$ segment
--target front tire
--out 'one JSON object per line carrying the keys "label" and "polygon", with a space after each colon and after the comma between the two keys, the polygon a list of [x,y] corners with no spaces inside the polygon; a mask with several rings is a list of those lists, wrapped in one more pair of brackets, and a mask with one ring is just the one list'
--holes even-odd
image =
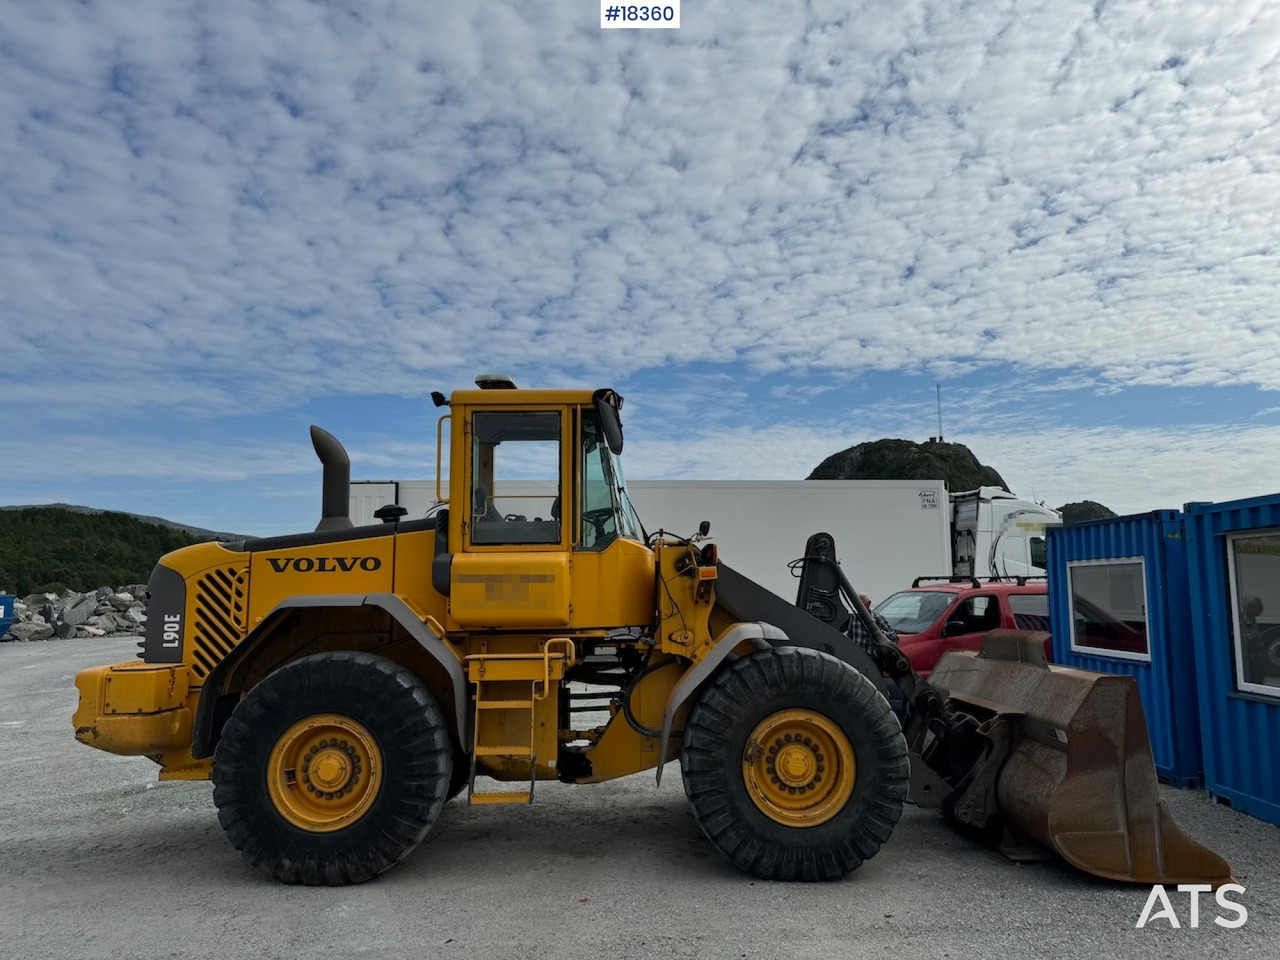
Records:
{"label": "front tire", "polygon": [[689,714],[681,759],[685,790],[696,821],[712,843],[740,867],[764,879],[817,881],[843,877],[879,851],[900,818],[909,780],[908,748],[898,721],[879,690],[856,669],[828,654],[801,647],[776,647],[739,659],[712,679]]}
{"label": "front tire", "polygon": [[366,881],[401,861],[422,841],[441,810],[452,775],[453,744],[438,704],[416,675],[387,659],[363,653],[341,652],[312,655],[288,664],[266,677],[235,707],[217,746],[212,776],[221,825],[247,862],[286,883],[338,885]]}

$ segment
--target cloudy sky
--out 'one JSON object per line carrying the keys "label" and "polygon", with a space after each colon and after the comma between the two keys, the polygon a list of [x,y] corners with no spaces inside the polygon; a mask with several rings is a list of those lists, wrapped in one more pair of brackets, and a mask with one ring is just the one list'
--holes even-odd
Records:
{"label": "cloudy sky", "polygon": [[1089,497],[1124,513],[1277,492],[1280,451],[1280,5],[1254,0],[684,1],[680,30],[600,30],[597,0],[148,2],[9,0],[0,46],[0,503],[70,502],[149,513],[218,529],[264,534],[311,528],[318,518],[321,485],[306,426],[319,422],[346,443],[356,479],[419,478],[434,472],[434,416],[427,394],[467,386],[477,372],[506,371],[524,385],[615,385],[625,396],[631,478],[802,478],[826,455],[866,439],[936,435],[935,382],[942,385],[944,434],[999,469],[1016,492],[1057,504]]}

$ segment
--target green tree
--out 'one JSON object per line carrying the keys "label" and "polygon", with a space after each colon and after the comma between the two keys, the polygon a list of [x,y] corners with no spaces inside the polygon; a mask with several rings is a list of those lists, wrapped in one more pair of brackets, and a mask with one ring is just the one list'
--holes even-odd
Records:
{"label": "green tree", "polygon": [[201,541],[184,532],[148,523],[121,513],[87,514],[49,507],[0,511],[0,588],[21,596],[37,592],[60,592],[66,588],[85,592],[103,585],[118,586],[127,583],[146,582],[158,559],[169,551]]}

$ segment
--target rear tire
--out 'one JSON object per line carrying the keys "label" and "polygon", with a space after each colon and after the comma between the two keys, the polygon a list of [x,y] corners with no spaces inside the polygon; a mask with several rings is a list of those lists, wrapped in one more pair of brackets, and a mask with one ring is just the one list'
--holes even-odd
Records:
{"label": "rear tire", "polygon": [[246,861],[285,883],[338,885],[366,881],[399,862],[422,841],[441,810],[452,774],[453,744],[438,704],[416,675],[389,660],[364,653],[342,652],[312,655],[288,664],[261,680],[235,708],[217,746],[212,774],[220,822]]}
{"label": "rear tire", "polygon": [[909,780],[908,748],[897,719],[883,696],[863,674],[837,658],[808,648],[778,646],[738,660],[711,680],[691,711],[685,730],[681,761],[685,790],[696,821],[712,843],[738,866],[762,878],[774,880],[832,880],[850,873],[879,850],[900,818]]}

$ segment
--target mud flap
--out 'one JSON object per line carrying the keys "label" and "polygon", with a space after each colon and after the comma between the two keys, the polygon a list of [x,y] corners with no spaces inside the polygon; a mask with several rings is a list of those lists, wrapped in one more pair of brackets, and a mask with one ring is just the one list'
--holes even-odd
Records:
{"label": "mud flap", "polygon": [[985,748],[943,806],[959,823],[1000,830],[1011,857],[1035,857],[1035,843],[1053,851],[1075,867],[1101,877],[1146,884],[1208,883],[1216,886],[1233,881],[1227,862],[1182,831],[1161,799],[1137,683],[1132,678],[1046,664],[1043,652],[1044,633],[1000,630],[987,635],[981,652],[948,652],[930,677],[932,685],[946,689],[950,709],[967,719]]}

